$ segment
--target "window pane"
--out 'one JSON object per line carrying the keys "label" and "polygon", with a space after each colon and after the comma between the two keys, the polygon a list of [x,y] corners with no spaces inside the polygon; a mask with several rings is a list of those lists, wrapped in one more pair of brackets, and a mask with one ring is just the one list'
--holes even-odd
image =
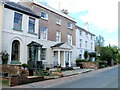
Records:
{"label": "window pane", "polygon": [[43,61],[44,60],[46,59],[46,49],[42,49],[41,57]]}
{"label": "window pane", "polygon": [[29,32],[34,32],[35,26],[35,19],[31,18],[29,18]]}
{"label": "window pane", "polygon": [[22,15],[15,12],[14,19],[14,28],[20,30],[21,29],[22,19]]}
{"label": "window pane", "polygon": [[41,12],[41,17],[43,18],[47,18],[47,14],[43,12]]}
{"label": "window pane", "polygon": [[41,27],[40,30],[41,35],[41,39],[46,39],[47,37],[47,28],[45,27]]}

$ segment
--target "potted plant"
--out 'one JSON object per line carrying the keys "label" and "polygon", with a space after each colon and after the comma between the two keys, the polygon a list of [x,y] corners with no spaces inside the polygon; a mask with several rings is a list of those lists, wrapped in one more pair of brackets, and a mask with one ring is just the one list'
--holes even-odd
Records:
{"label": "potted plant", "polygon": [[9,55],[6,51],[2,51],[0,54],[1,54],[2,64],[7,64],[8,62]]}

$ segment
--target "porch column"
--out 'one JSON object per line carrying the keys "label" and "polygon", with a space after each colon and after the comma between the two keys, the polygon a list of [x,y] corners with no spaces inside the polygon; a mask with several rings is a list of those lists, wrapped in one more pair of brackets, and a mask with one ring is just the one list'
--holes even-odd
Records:
{"label": "porch column", "polygon": [[71,67],[71,53],[69,51],[69,67]]}
{"label": "porch column", "polygon": [[38,61],[41,61],[41,50],[39,48],[38,53]]}
{"label": "porch column", "polygon": [[58,65],[60,65],[60,49],[58,52]]}
{"label": "porch column", "polygon": [[65,54],[65,50],[64,52],[64,56],[63,63],[63,67],[66,67],[65,60],[66,59],[65,56],[66,58]]}
{"label": "porch column", "polygon": [[55,64],[53,63],[55,62],[54,55],[54,51],[52,51],[52,66],[53,68]]}

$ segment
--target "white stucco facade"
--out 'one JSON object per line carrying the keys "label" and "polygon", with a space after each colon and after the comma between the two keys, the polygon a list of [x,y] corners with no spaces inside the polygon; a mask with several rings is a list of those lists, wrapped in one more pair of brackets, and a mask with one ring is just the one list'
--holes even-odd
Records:
{"label": "white stucco facade", "polygon": [[[28,33],[28,29],[29,17],[31,17],[31,16],[21,13],[23,17],[22,18],[22,31],[17,31],[13,29],[14,21],[14,13],[18,11],[15,11],[10,9],[4,8],[3,19],[4,17],[2,32],[2,47],[3,45],[2,50],[3,50],[7,51],[9,55],[9,61],[8,59],[9,63],[8,61],[9,65],[11,61],[12,43],[14,40],[18,40],[20,43],[20,62],[23,63],[27,63],[28,58],[28,54],[27,45],[33,41],[38,42],[38,29],[39,19],[33,17],[35,20],[35,31],[36,35]],[[20,13],[19,11],[18,13]]]}
{"label": "white stucco facade", "polygon": [[76,40],[77,54],[77,58],[85,59],[84,58],[84,52],[86,51],[91,52],[95,52],[95,47],[94,43],[95,39],[95,35],[89,32],[84,29],[81,28],[77,26],[76,29]]}

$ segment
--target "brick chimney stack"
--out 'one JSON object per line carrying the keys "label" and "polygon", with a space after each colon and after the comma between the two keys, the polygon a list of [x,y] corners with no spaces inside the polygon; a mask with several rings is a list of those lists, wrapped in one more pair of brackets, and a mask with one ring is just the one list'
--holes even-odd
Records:
{"label": "brick chimney stack", "polygon": [[68,10],[62,9],[61,12],[67,15],[68,15]]}

